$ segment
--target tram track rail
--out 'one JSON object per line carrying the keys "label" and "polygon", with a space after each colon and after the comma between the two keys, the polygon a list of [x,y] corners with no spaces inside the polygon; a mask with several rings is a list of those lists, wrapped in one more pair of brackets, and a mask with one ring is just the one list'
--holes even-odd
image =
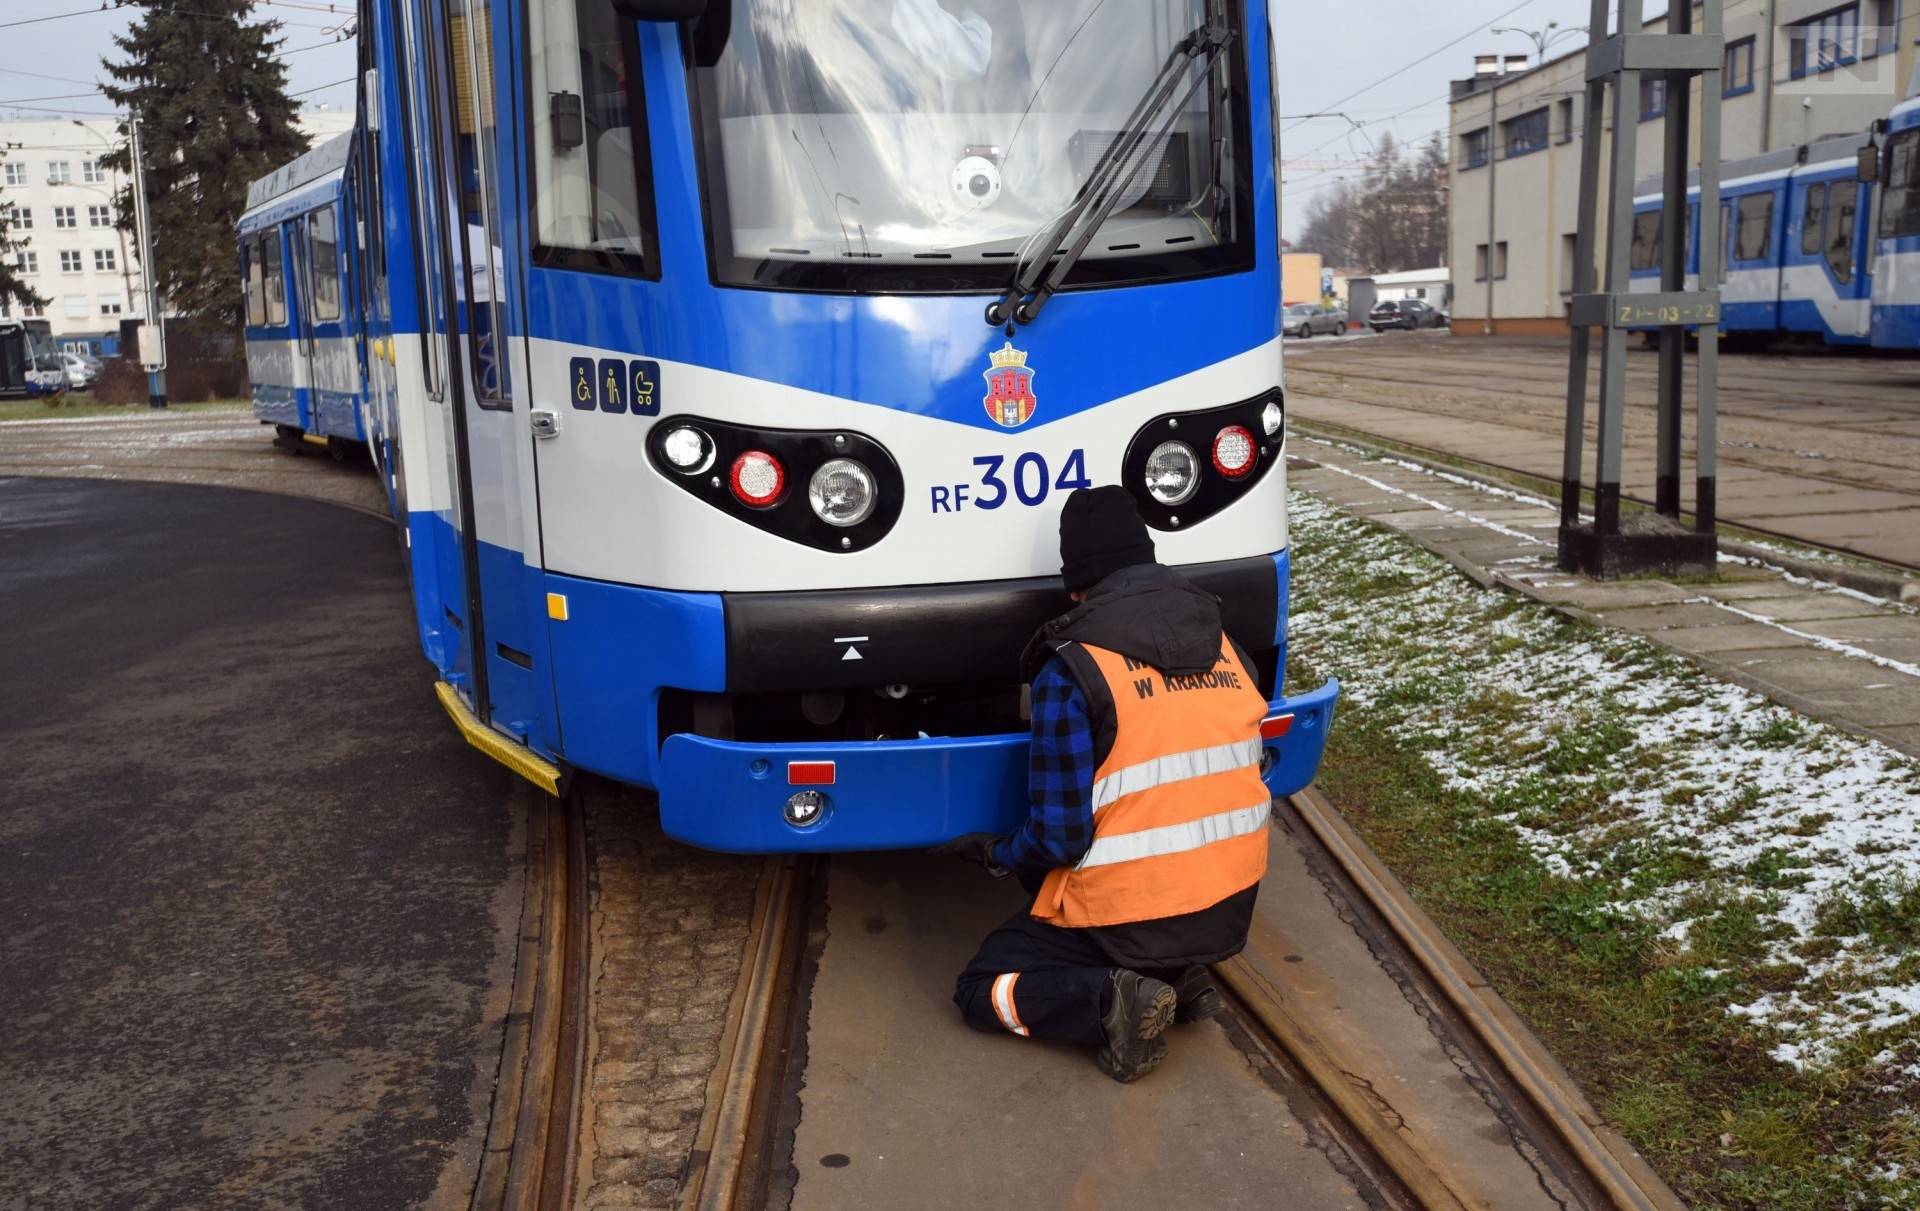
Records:
{"label": "tram track rail", "polygon": [[526,878],[512,989],[505,1017],[506,1028],[485,1148],[468,1206],[477,1211],[563,1211],[572,1207],[577,1177],[583,1166],[580,1127],[586,1085],[589,1006],[589,873],[582,803],[577,792],[558,797],[527,787],[531,799],[526,828]]}
{"label": "tram track rail", "polygon": [[[1369,946],[1398,967],[1435,1009],[1434,1026],[1481,1071],[1511,1130],[1524,1134],[1571,1206],[1593,1211],[1678,1211],[1683,1204],[1624,1139],[1609,1129],[1558,1064],[1317,791],[1278,801],[1276,815],[1350,905]],[[793,1095],[805,1061],[806,976],[825,883],[824,859],[769,859],[762,871],[743,964],[678,1205],[687,1211],[746,1211],[767,1205],[788,1166]],[[1256,927],[1246,953],[1215,968],[1229,1005],[1225,1025],[1243,1046],[1266,1054],[1350,1161],[1353,1179],[1372,1205],[1433,1211],[1492,1208],[1440,1142],[1411,1128],[1379,1094],[1361,1062],[1314,1022],[1310,992],[1289,982],[1288,940]]]}

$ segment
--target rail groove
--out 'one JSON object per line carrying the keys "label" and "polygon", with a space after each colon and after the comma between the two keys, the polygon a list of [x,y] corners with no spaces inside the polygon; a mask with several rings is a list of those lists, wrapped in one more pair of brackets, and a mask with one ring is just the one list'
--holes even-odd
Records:
{"label": "rail groove", "polygon": [[571,1207],[580,1154],[578,1126],[584,1092],[589,984],[588,927],[588,874],[582,806],[576,793],[561,798],[528,790],[534,801],[528,813],[526,886],[512,992],[506,1015],[505,1037],[485,1149],[470,1202],[473,1211],[565,1211]]}
{"label": "rail groove", "polygon": [[[1582,1177],[1618,1211],[1683,1211],[1684,1205],[1625,1139],[1609,1128],[1555,1059],[1424,912],[1332,806],[1315,788],[1283,801],[1417,965],[1424,976],[1468,1026],[1509,1083],[1521,1091]],[[1220,972],[1257,1013],[1257,1004],[1242,988],[1245,979],[1224,964]],[[1353,1120],[1371,1142],[1376,1127],[1364,1115]],[[1408,1179],[1389,1153],[1381,1154],[1403,1181]],[[1427,1207],[1451,1207],[1456,1203],[1434,1200]]]}

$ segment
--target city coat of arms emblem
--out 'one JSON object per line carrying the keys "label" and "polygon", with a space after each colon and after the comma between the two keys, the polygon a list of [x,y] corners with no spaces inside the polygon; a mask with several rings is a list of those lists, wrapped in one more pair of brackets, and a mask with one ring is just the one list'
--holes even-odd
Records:
{"label": "city coat of arms emblem", "polygon": [[1009,340],[1000,350],[989,353],[991,368],[983,373],[989,389],[983,401],[986,411],[995,423],[1006,428],[1017,428],[1031,418],[1038,404],[1032,390],[1033,370],[1027,366],[1027,353],[1013,348]]}

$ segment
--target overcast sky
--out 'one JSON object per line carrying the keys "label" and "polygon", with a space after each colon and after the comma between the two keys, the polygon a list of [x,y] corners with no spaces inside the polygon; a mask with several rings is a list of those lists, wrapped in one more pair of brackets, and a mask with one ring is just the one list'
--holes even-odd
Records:
{"label": "overcast sky", "polygon": [[[1288,117],[1334,111],[1347,116],[1283,121],[1288,236],[1294,235],[1312,193],[1353,170],[1341,165],[1366,156],[1381,133],[1389,130],[1402,142],[1418,141],[1446,126],[1448,81],[1469,75],[1475,53],[1531,53],[1532,43],[1520,34],[1492,34],[1496,25],[1541,30],[1552,20],[1569,29],[1586,23],[1590,0],[1281,0],[1281,108]],[[106,116],[111,109],[103,97],[82,95],[97,87],[102,56],[116,52],[110,38],[133,23],[136,9],[98,11],[99,0],[0,0],[0,115],[22,117]],[[322,0],[256,0],[260,16],[280,21],[290,87],[304,104],[351,108],[355,59],[351,40],[335,41],[356,5]],[[1550,55],[1581,46],[1583,34],[1557,40]],[[1649,0],[1650,13],[1665,6]]]}

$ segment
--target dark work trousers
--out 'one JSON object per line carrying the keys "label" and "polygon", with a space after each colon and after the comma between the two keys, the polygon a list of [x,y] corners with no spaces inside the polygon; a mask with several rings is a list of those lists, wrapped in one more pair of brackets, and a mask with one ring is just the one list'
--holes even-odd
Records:
{"label": "dark work trousers", "polygon": [[[1098,1046],[1107,1042],[1102,1024],[1103,1005],[1114,964],[1091,931],[1059,927],[1035,919],[1024,910],[986,936],[977,954],[958,977],[954,999],[968,1024],[979,1030],[1001,1031]],[[1180,971],[1135,969],[1171,983]]]}

